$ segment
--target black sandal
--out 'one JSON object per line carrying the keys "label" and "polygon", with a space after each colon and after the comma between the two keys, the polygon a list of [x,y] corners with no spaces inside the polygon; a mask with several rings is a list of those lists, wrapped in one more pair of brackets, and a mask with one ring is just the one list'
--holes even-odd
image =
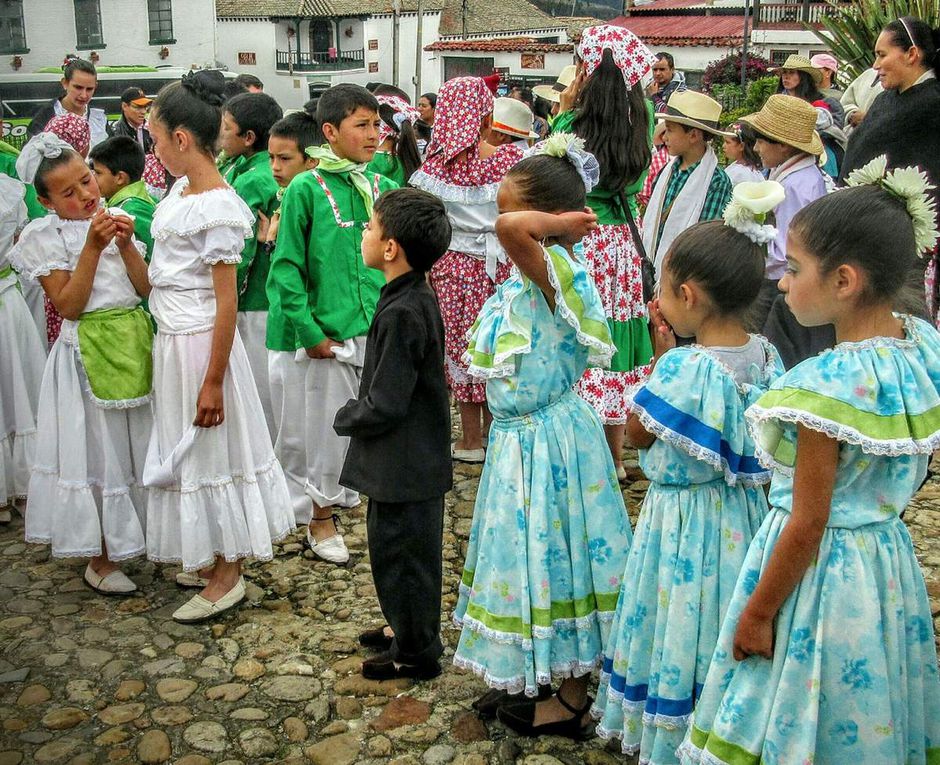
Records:
{"label": "black sandal", "polygon": [[583,720],[593,704],[593,699],[588,695],[584,708],[578,709],[568,703],[559,695],[555,693],[555,697],[562,706],[573,714],[572,718],[552,723],[548,723],[537,726],[533,725],[537,701],[533,700],[516,704],[509,704],[499,707],[497,711],[497,719],[512,730],[521,735],[531,737],[546,735],[554,735],[582,741],[590,736],[590,726],[583,725]]}
{"label": "black sandal", "polygon": [[[472,703],[472,709],[476,711],[478,716],[482,720],[495,719],[499,708],[504,705],[524,702],[528,699],[523,692],[509,694],[506,690],[496,689],[491,689]],[[552,694],[551,685],[540,685],[536,700],[543,700],[549,698]]]}
{"label": "black sandal", "polygon": [[385,629],[386,625],[360,633],[358,637],[358,641],[361,646],[382,651],[386,651],[390,649],[394,638],[385,634]]}

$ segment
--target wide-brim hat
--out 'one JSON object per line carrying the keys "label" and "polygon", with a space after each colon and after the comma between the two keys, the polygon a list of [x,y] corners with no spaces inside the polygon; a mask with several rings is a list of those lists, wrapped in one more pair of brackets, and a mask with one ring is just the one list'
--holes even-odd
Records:
{"label": "wide-brim hat", "polygon": [[540,137],[538,133],[533,132],[532,127],[534,118],[532,112],[525,103],[517,99],[502,97],[494,100],[491,128],[496,131],[510,136],[517,139],[536,139]]}
{"label": "wide-brim hat", "polygon": [[572,64],[563,68],[555,83],[551,85],[544,84],[533,87],[532,90],[533,94],[554,103],[560,102],[560,94],[574,81],[577,71],[576,65]]}
{"label": "wide-brim hat", "polygon": [[703,93],[689,90],[675,92],[671,95],[663,112],[656,112],[656,118],[669,122],[673,122],[697,128],[715,135],[729,137],[735,135],[719,129],[719,120],[722,110],[721,104]]}
{"label": "wide-brim hat", "polygon": [[821,155],[825,149],[816,128],[817,112],[815,107],[802,99],[782,94],[776,94],[770,96],[762,109],[758,112],[741,118],[740,122],[745,122],[761,135],[774,141],[788,145],[815,156]]}
{"label": "wide-brim hat", "polygon": [[768,71],[779,75],[783,70],[790,70],[803,71],[810,75],[814,82],[818,86],[822,83],[823,75],[822,69],[813,65],[809,58],[791,53],[781,66],[772,68]]}

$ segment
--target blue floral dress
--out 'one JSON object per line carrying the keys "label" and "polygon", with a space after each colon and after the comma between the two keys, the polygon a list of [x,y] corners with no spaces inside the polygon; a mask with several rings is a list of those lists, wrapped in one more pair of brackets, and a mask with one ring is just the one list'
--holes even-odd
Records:
{"label": "blue floral dress", "polygon": [[[680,751],[681,762],[783,765],[802,763],[869,765],[940,762],[940,684],[929,602],[909,534],[899,515],[924,478],[930,455],[940,444],[940,334],[924,321],[905,316],[905,339],[878,338],[858,343],[845,343],[793,367],[747,413],[761,461],[776,468],[769,497],[772,508],[751,545],[728,610],[702,694]],[[829,520],[815,560],[776,615],[773,660],[752,656],[739,663],[732,658],[733,639],[739,618],[789,518],[792,506],[797,424],[831,436],[841,443]]]}
{"label": "blue floral dress", "polygon": [[535,696],[539,684],[549,684],[552,677],[581,676],[598,667],[614,610],[631,538],[629,521],[598,414],[571,390],[589,363],[606,364],[614,351],[598,291],[583,264],[555,245],[544,252],[550,279],[555,289],[556,310],[552,313],[541,290],[515,269],[484,306],[472,330],[468,358],[473,375],[487,379],[487,400],[494,417],[486,460],[479,486],[455,620],[462,629],[454,663],[480,674],[490,686]]}
{"label": "blue floral dress", "polygon": [[764,365],[750,368],[749,381],[739,384],[729,369],[703,346],[673,348],[660,359],[646,384],[636,393],[633,410],[645,428],[657,438],[649,448],[640,451],[640,464],[650,482],[625,570],[619,602],[605,656],[596,703],[592,711],[600,737],[620,739],[623,753],[639,755],[640,763],[673,763],[709,666],[723,618],[750,542],[768,510],[762,484],[769,482],[771,473],[756,461],[753,442],[746,432],[744,412],[784,370],[775,350],[764,340]]}

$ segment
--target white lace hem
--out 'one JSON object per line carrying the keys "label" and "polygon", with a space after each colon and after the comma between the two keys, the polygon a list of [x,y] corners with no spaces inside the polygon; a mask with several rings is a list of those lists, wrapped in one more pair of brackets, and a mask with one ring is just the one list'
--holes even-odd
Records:
{"label": "white lace hem", "polygon": [[599,653],[597,658],[591,662],[572,661],[552,664],[548,673],[536,671],[536,686],[529,686],[524,676],[517,675],[509,678],[495,677],[483,664],[455,655],[453,661],[454,665],[460,668],[469,670],[481,678],[489,687],[506,691],[511,694],[523,693],[529,697],[537,697],[539,685],[551,685],[553,681],[590,675],[597,667],[602,657]]}
{"label": "white lace hem", "polygon": [[667,427],[651,416],[646,409],[634,401],[632,405],[632,413],[636,415],[645,429],[652,435],[677,447],[693,458],[704,462],[716,470],[723,473],[725,483],[732,487],[738,484],[745,486],[760,486],[769,482],[773,476],[771,468],[752,475],[743,475],[734,472],[724,457]]}
{"label": "white lace hem", "polygon": [[152,402],[152,392],[138,398],[128,399],[101,399],[94,395],[89,386],[85,389],[93,403],[100,408],[107,409],[132,409]]}
{"label": "white lace hem", "polygon": [[693,745],[690,741],[685,740],[676,751],[676,756],[681,760],[684,756],[695,763],[701,763],[701,765],[729,765],[725,760],[721,759],[714,755]]}
{"label": "white lace hem", "polygon": [[203,262],[209,265],[215,265],[219,263],[232,264],[240,264],[242,260],[241,252],[236,252],[235,251],[228,253],[218,253],[202,257]]}
{"label": "white lace hem", "polygon": [[940,447],[940,431],[936,431],[923,439],[875,439],[848,425],[797,409],[777,406],[767,409],[755,404],[746,411],[745,418],[756,445],[756,456],[765,467],[778,470],[787,475],[793,475],[794,466],[781,463],[763,447],[758,429],[759,424],[775,420],[796,425],[801,425],[839,441],[860,447],[863,452],[877,456],[930,455]]}
{"label": "white lace hem", "polygon": [[[152,554],[147,554],[148,560],[162,564],[179,564],[185,572],[197,571],[214,564],[217,558],[221,558],[226,562],[230,563],[249,558],[261,562],[273,561],[274,555],[273,549],[270,553],[265,552],[247,551],[226,552],[222,550],[214,550],[212,555],[196,563],[186,563],[181,556],[160,556]],[[293,529],[288,530],[270,538],[272,545],[281,542],[291,534]]]}
{"label": "white lace hem", "polygon": [[499,182],[477,186],[461,186],[447,182],[430,175],[423,170],[418,170],[408,180],[409,185],[432,193],[444,202],[481,205],[495,201],[499,186]]}
{"label": "white lace hem", "polygon": [[30,469],[34,473],[39,473],[56,477],[56,488],[72,491],[83,491],[95,488],[99,490],[102,497],[110,497],[128,495],[133,491],[147,491],[146,487],[133,483],[124,486],[107,489],[101,481],[94,479],[88,479],[83,481],[75,480],[65,480],[61,478],[57,467],[35,465]]}
{"label": "white lace hem", "polygon": [[[87,548],[71,550],[64,550],[51,547],[50,552],[51,557],[58,559],[77,558],[88,558],[101,556],[104,552],[99,545],[97,548]],[[147,549],[143,546],[137,549],[119,554],[108,549],[108,561],[119,562],[144,556]],[[53,541],[51,536],[26,534],[24,538],[25,542],[32,544],[52,545]]]}

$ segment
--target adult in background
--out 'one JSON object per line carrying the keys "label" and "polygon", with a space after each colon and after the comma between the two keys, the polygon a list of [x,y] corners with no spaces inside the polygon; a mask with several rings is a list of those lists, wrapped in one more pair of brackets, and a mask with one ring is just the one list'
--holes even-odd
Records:
{"label": "adult in background", "polygon": [[553,133],[572,132],[585,141],[585,148],[597,158],[601,171],[599,184],[587,195],[587,204],[598,216],[598,228],[582,240],[585,263],[598,288],[616,349],[609,370],[588,368],[575,388],[581,397],[593,406],[605,424],[605,432],[619,478],[626,478],[621,455],[633,388],[645,379],[652,352],[642,286],[641,254],[634,235],[638,210],[635,196],[641,191],[650,164],[653,115],[651,105],[644,95],[641,82],[655,62],[655,57],[633,33],[618,26],[604,25],[586,28],[576,49],[577,77],[561,95],[560,112],[553,123]]}
{"label": "adult in background", "polygon": [[878,71],[871,67],[860,75],[847,87],[841,98],[841,103],[845,112],[845,123],[844,130],[848,135],[861,123],[872,103],[883,91]]}
{"label": "adult in background", "polygon": [[420,96],[417,103],[417,108],[419,115],[419,121],[415,125],[416,138],[420,153],[423,157],[430,142],[432,137],[437,101],[437,93],[429,92]]}
{"label": "adult in background", "polygon": [[90,103],[97,88],[97,73],[95,67],[91,62],[76,58],[70,58],[64,66],[61,84],[65,91],[63,95],[51,101],[39,109],[27,129],[27,134],[31,137],[41,133],[53,117],[73,114],[87,121],[89,125],[92,146],[108,138],[106,114],[102,109],[92,108]]}
{"label": "adult in background", "polygon": [[[888,168],[918,166],[925,171],[934,185],[940,183],[940,81],[936,78],[940,72],[940,30],[934,29],[920,19],[906,16],[890,22],[876,40],[874,68],[885,91],[874,99],[864,119],[851,134],[840,177],[842,182],[854,171],[880,155],[886,155]],[[928,266],[926,278],[927,298],[930,315],[936,318],[938,302],[936,285],[937,259],[935,253]]]}
{"label": "adult in background", "polygon": [[838,60],[830,54],[822,53],[813,56],[810,60],[812,66],[817,68],[821,71],[822,77],[822,81],[820,85],[820,90],[824,96],[840,99],[842,95],[842,91],[837,87]]}
{"label": "adult in background", "polygon": [[653,101],[656,113],[664,111],[669,98],[674,92],[686,90],[686,86],[684,76],[675,70],[674,56],[666,52],[658,52],[656,56],[656,60],[652,68],[653,82],[648,92]]}
{"label": "adult in background", "polygon": [[263,83],[257,76],[250,74],[240,74],[235,78],[235,82],[248,93],[262,93],[264,88]]}
{"label": "adult in background", "polygon": [[121,105],[122,115],[120,119],[108,127],[109,136],[125,136],[133,139],[140,145],[145,154],[151,151],[153,143],[149,130],[145,124],[148,112],[152,99],[148,98],[142,89],[138,87],[129,87],[121,94]]}
{"label": "adult in background", "polygon": [[781,67],[774,68],[769,71],[778,75],[778,92],[799,98],[817,107],[825,108],[831,113],[833,122],[840,130],[844,123],[844,111],[838,97],[826,96],[820,89],[823,83],[823,70],[812,64],[806,57],[791,54]]}

